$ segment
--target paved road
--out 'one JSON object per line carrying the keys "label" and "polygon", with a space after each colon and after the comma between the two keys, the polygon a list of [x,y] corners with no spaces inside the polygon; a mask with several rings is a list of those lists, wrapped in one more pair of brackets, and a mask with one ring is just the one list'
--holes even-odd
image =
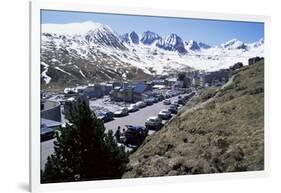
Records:
{"label": "paved road", "polygon": [[[138,110],[138,111],[129,114],[129,115],[124,117],[116,118],[112,121],[107,123],[105,123],[106,131],[111,130],[114,132],[116,131],[118,126],[119,126],[122,128],[126,125],[130,125],[145,126],[145,122],[149,117],[153,116],[157,116],[157,115],[162,109],[166,109],[170,106],[163,104],[163,100],[159,102],[154,104]],[[177,99],[177,95],[176,97],[169,98],[172,102]]]}
{"label": "paved road", "polygon": [[[168,108],[168,106],[163,104],[163,100],[159,102],[141,109],[139,111],[131,113],[127,116],[118,118],[116,118],[112,121],[105,124],[106,130],[107,131],[111,129],[114,133],[119,125],[122,129],[125,125],[132,125],[145,126],[145,122],[147,118],[151,116],[155,116],[163,109]],[[44,169],[45,164],[47,161],[47,157],[53,153],[54,151],[53,147],[55,139],[53,139],[41,143],[41,169]],[[176,97],[169,98],[172,102],[177,99],[177,95]],[[151,131],[148,133],[150,134],[153,132]]]}

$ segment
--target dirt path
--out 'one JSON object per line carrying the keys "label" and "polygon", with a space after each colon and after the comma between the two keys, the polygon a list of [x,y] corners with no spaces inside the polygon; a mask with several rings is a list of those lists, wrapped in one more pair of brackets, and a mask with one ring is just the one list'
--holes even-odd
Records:
{"label": "dirt path", "polygon": [[235,79],[235,75],[231,76],[231,77],[226,84],[225,84],[219,89],[223,89],[228,86],[232,83],[233,83],[234,77]]}

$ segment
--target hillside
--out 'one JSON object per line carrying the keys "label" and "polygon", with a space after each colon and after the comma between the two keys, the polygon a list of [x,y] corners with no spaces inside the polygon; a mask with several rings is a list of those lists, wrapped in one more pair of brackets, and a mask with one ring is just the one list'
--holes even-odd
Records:
{"label": "hillside", "polygon": [[172,120],[162,129],[146,139],[145,143],[135,152],[130,157],[130,162],[128,165],[128,170],[122,178],[175,175],[217,173],[226,172],[249,171],[263,170],[264,166],[264,63],[262,61],[254,65],[245,67],[234,73],[231,83],[224,87],[218,90],[209,90],[205,91],[193,99],[191,103],[183,108],[173,120]]}

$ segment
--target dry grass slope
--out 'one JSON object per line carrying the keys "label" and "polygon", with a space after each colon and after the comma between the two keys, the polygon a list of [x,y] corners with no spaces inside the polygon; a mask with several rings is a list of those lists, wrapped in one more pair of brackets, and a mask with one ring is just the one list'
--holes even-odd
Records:
{"label": "dry grass slope", "polygon": [[[227,172],[250,171],[263,170],[264,166],[264,65],[262,61],[254,65],[245,67],[234,74],[233,83],[220,90],[211,91],[211,96],[215,95],[214,100],[203,107],[195,110],[192,112],[186,110],[191,106],[187,106],[172,121],[161,130],[148,138],[142,146],[134,153],[130,157],[130,162],[128,165],[128,170],[123,176],[123,178],[172,175],[201,174]],[[209,98],[202,93],[202,97],[196,102],[201,102]]]}

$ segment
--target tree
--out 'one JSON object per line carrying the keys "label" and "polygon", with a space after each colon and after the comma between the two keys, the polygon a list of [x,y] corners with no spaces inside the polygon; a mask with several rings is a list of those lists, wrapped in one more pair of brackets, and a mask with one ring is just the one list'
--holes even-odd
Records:
{"label": "tree", "polygon": [[186,77],[185,73],[178,73],[178,81],[184,81]]}
{"label": "tree", "polygon": [[101,179],[107,179],[120,178],[125,171],[126,165],[128,162],[128,155],[123,148],[118,147],[116,140],[114,139],[112,130],[105,134],[105,128],[103,122],[97,119],[95,115],[91,111],[88,105],[84,101],[79,101],[78,105],[74,105],[70,107],[69,115],[69,122],[66,126],[56,133],[56,140],[54,143],[54,155],[49,156],[44,170],[41,175],[42,183],[61,182]]}

